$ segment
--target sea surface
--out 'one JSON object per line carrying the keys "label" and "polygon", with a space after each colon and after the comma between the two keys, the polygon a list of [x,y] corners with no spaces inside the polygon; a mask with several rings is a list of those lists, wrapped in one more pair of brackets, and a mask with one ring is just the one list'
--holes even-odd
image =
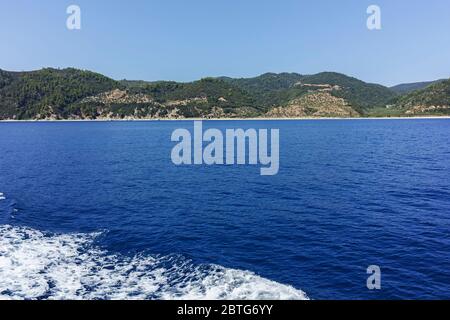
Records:
{"label": "sea surface", "polygon": [[[277,176],[260,176],[260,166],[175,166],[171,161],[171,132],[178,128],[193,129],[192,121],[0,123],[0,298],[7,299],[356,299],[450,299],[450,119],[417,119],[409,120],[214,121],[203,122],[204,128],[278,128],[280,132],[280,170]],[[369,290],[366,285],[370,264],[381,268],[381,290]]]}

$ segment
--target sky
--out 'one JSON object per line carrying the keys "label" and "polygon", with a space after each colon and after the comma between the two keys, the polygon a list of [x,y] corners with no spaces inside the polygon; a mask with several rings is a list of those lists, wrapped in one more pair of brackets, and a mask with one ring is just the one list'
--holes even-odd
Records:
{"label": "sky", "polygon": [[[408,82],[424,81],[450,77],[450,1],[446,0],[313,0],[138,0],[39,0],[0,0],[0,69],[14,71],[25,71],[49,67],[72,67],[99,72],[115,79],[191,81],[209,76],[251,77],[267,72],[293,72],[311,74],[323,71],[341,72],[369,82],[391,85]],[[366,26],[368,5],[377,4],[381,10],[381,30],[369,30]],[[81,30],[69,30],[66,26],[68,5],[78,5],[81,10]]]}

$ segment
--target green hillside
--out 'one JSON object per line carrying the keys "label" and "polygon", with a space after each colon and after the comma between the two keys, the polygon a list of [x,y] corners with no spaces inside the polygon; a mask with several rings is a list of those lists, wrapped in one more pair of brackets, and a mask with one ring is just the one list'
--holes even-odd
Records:
{"label": "green hillside", "polygon": [[381,85],[367,83],[352,77],[337,73],[325,72],[312,75],[302,75],[295,73],[267,73],[257,77],[236,79],[227,77],[209,78],[187,83],[164,81],[151,82],[126,80],[116,81],[97,73],[70,68],[66,69],[47,69],[29,72],[11,72],[0,70],[0,119],[130,119],[179,118],[288,117],[316,116],[321,117],[345,117],[429,114],[448,114],[449,96],[449,80],[434,84],[424,89],[414,91],[406,95],[400,95]]}
{"label": "green hillside", "polygon": [[337,73],[329,72],[324,72],[315,75],[307,76],[303,79],[304,82],[314,84],[321,84],[326,83],[334,86],[338,86],[342,89],[333,91],[333,95],[337,97],[343,98],[356,108],[363,111],[388,104],[396,95],[396,94],[386,87],[376,84],[367,83],[352,77]]}
{"label": "green hillside", "polygon": [[34,118],[39,115],[56,114],[65,117],[66,113],[66,108],[71,104],[85,97],[110,90],[120,86],[117,82],[99,74],[88,71],[84,71],[75,69],[65,69],[61,70],[48,68],[37,71],[16,73],[1,71],[0,76],[0,118],[6,118],[29,119]]}
{"label": "green hillside", "polygon": [[439,115],[443,114],[448,115],[450,114],[450,79],[435,83],[423,89],[414,91],[406,95],[397,98],[395,102],[395,108],[403,111],[405,114],[418,115],[422,114]]}
{"label": "green hillside", "polygon": [[275,106],[284,105],[308,92],[323,89],[319,87],[304,86],[308,84],[337,86],[338,88],[330,91],[333,96],[345,99],[356,109],[361,111],[372,108],[385,105],[397,95],[386,87],[379,85],[366,83],[360,80],[342,74],[330,72],[325,72],[313,75],[302,75],[295,73],[285,73],[277,74],[269,73],[253,78],[243,79],[221,78],[238,86],[251,93],[259,103],[265,106]]}
{"label": "green hillside", "polygon": [[443,79],[435,81],[408,83],[401,84],[391,87],[390,88],[390,89],[398,94],[402,95],[410,93],[417,90],[423,89],[430,85],[443,81],[445,80]]}

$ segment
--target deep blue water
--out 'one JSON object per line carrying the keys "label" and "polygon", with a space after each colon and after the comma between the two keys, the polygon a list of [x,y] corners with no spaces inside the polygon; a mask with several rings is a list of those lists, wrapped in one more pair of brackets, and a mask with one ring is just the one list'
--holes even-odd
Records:
{"label": "deep blue water", "polygon": [[[450,299],[450,120],[424,120],[213,121],[203,122],[204,128],[280,128],[280,170],[277,176],[260,176],[258,166],[174,166],[170,159],[172,131],[177,128],[192,128],[192,122],[104,122],[0,123],[0,191],[6,199],[0,200],[0,275],[0,296],[45,298],[53,295],[70,281],[81,282],[85,289],[72,292],[77,297],[93,290],[101,298],[108,298],[107,293],[128,285],[139,298],[139,290],[151,292],[145,298],[161,298],[179,284],[178,292],[204,292],[208,286],[225,285],[225,291],[244,281],[250,273],[227,278],[223,270],[247,270],[269,280],[301,290],[314,299]],[[366,286],[368,265],[379,265],[382,273],[382,290],[370,291]],[[224,267],[213,283],[199,284],[198,279],[211,273],[211,265]],[[149,276],[159,289],[135,285]],[[160,280],[155,269],[164,267],[166,280]],[[132,281],[127,265],[141,273]],[[250,288],[259,289],[260,282],[250,279]],[[122,275],[115,283],[108,283],[117,273]]]}

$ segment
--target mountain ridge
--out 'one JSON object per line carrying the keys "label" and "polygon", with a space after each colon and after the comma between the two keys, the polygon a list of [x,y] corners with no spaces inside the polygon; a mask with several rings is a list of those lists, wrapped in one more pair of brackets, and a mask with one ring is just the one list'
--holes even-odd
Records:
{"label": "mountain ridge", "polygon": [[[391,89],[378,84],[367,83],[359,79],[335,72],[323,72],[311,75],[304,75],[297,73],[267,73],[251,78],[212,77],[190,82],[123,80],[118,81],[89,70],[45,68],[40,70],[16,72],[0,70],[0,120],[81,119],[155,119],[210,118],[287,117],[348,117],[396,115],[436,114],[436,110],[428,108],[430,103],[439,102],[440,113],[447,114],[447,92],[445,88],[417,95],[407,96],[424,89],[412,91],[402,95]],[[434,94],[440,97],[433,99]]]}
{"label": "mountain ridge", "polygon": [[445,81],[445,79],[441,79],[437,80],[429,81],[418,82],[404,83],[389,87],[391,90],[399,94],[407,94],[413,91],[423,89],[430,85],[440,82]]}

